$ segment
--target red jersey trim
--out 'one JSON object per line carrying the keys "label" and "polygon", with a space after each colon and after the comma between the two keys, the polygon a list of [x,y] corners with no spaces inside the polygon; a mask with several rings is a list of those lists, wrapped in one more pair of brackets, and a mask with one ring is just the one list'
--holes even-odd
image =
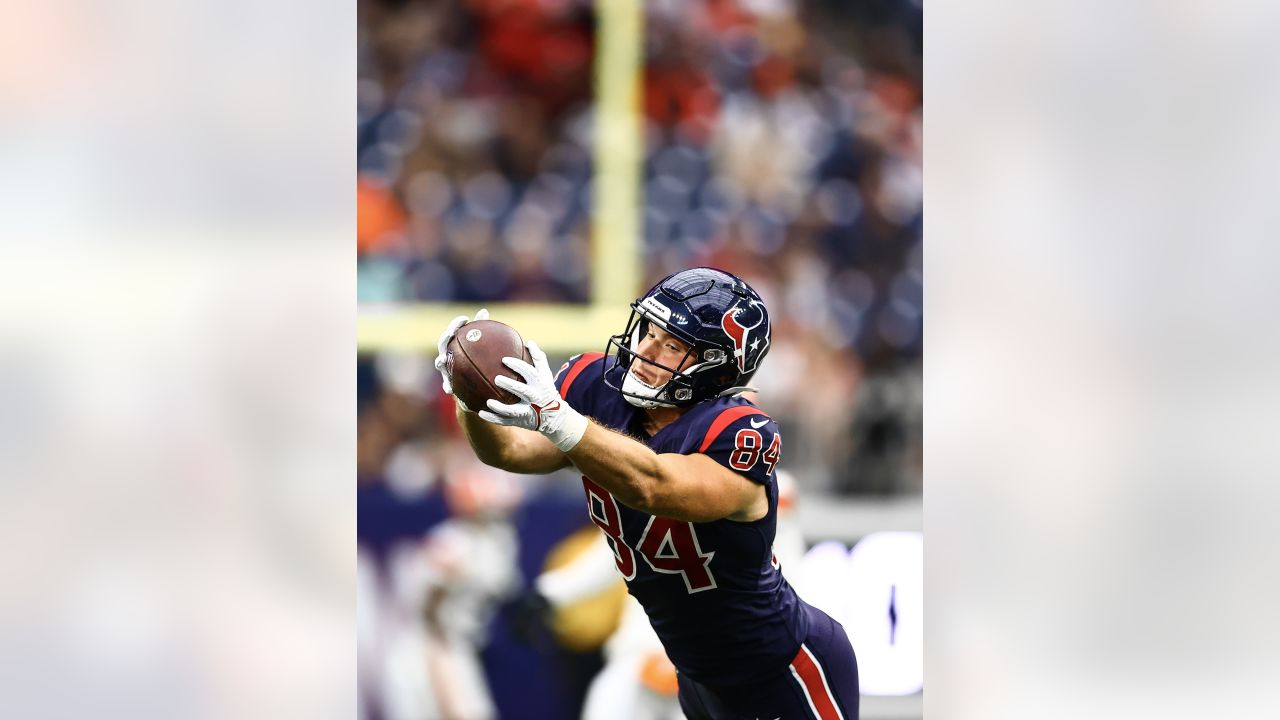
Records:
{"label": "red jersey trim", "polygon": [[561,398],[567,398],[569,390],[571,385],[581,372],[590,364],[594,361],[604,356],[604,353],[598,352],[589,352],[583,354],[580,358],[569,370],[566,376],[560,391]]}
{"label": "red jersey trim", "polygon": [[709,428],[698,451],[704,453],[713,443],[718,436],[731,424],[742,417],[752,415],[767,415],[763,411],[748,405],[744,405],[725,410],[718,415]]}

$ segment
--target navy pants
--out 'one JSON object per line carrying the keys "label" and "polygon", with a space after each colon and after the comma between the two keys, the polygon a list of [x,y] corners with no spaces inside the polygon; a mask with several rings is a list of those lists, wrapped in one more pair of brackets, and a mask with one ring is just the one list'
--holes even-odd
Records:
{"label": "navy pants", "polygon": [[859,690],[856,660],[851,644],[842,626],[820,610],[806,605],[810,629],[799,651],[786,670],[771,679],[740,687],[714,689],[679,674],[679,701],[684,714],[691,720],[796,720],[801,719],[834,720],[858,720]]}

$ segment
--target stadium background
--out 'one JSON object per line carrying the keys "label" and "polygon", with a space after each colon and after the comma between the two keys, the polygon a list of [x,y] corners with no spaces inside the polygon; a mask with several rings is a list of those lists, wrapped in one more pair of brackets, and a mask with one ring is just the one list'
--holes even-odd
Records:
{"label": "stadium background", "polygon": [[[385,587],[390,555],[417,542],[450,513],[441,488],[469,455],[431,365],[436,337],[450,317],[484,307],[547,349],[554,366],[576,352],[604,349],[606,336],[622,329],[630,300],[657,279],[680,268],[708,264],[740,274],[762,293],[774,319],[774,345],[756,381],[760,404],[778,420],[784,437],[783,461],[798,486],[797,520],[807,545],[852,547],[871,533],[921,531],[921,8],[910,0],[661,2],[546,0],[359,0],[358,123],[358,525],[361,571]],[[494,616],[481,657],[501,718],[568,718],[577,715],[583,684],[600,659],[514,633],[520,590],[515,588]],[[548,552],[586,522],[578,476],[520,478],[521,498],[511,511],[522,587],[543,568]],[[864,717],[918,717],[922,693],[899,697],[864,697]],[[384,717],[384,700],[361,655],[361,711],[368,718]]]}

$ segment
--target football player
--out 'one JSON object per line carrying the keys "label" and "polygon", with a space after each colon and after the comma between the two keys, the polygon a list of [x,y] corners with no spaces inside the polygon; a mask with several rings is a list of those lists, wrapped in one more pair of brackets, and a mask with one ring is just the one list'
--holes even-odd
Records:
{"label": "football player", "polygon": [[[628,597],[615,630],[603,646],[605,664],[590,685],[583,707],[582,720],[668,720],[685,717],[679,706],[677,674],[643,609],[633,597]],[[600,532],[598,543],[566,564],[538,575],[533,585],[534,607],[550,607],[564,613],[576,603],[597,596],[615,584],[624,585],[615,568],[615,557],[606,536]],[[778,489],[777,534],[773,544],[774,556],[783,568],[800,568],[805,551],[804,539],[792,515],[797,491],[794,478],[785,470],[778,468],[775,481]]]}
{"label": "football player", "polygon": [[383,681],[384,716],[390,720],[489,720],[498,716],[480,658],[487,641],[487,629],[498,606],[518,588],[517,538],[508,516],[520,498],[516,480],[469,460],[472,465],[450,469],[444,483],[444,494],[452,517],[434,526],[421,542],[394,549],[389,560],[391,596],[385,619],[387,644]]}
{"label": "football player", "polygon": [[[573,466],[582,472],[589,516],[607,538],[618,570],[640,603],[678,673],[678,700],[688,718],[857,718],[859,701],[856,659],[844,629],[827,615],[801,600],[782,575],[773,553],[778,501],[776,474],[782,441],[775,421],[741,395],[770,347],[770,317],[759,295],[743,280],[714,268],[694,268],[668,276],[635,301],[624,333],[609,338],[605,353],[576,355],[554,375],[536,342],[527,342],[533,365],[512,357],[503,360],[523,381],[498,376],[494,383],[521,399],[509,405],[491,399],[485,408],[458,407],[458,422],[481,461],[515,473],[546,473]],[[445,392],[452,392],[446,368],[446,344],[468,319],[460,316],[447,327],[438,344]]]}

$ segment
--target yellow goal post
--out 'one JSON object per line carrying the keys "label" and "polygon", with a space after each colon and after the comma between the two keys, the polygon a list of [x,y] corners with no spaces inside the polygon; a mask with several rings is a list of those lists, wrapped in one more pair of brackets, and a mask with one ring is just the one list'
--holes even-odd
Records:
{"label": "yellow goal post", "polygon": [[[592,157],[594,188],[590,220],[590,302],[583,304],[489,303],[491,318],[510,324],[526,337],[534,340],[550,354],[559,355],[603,348],[606,336],[622,331],[629,312],[628,305],[642,289],[639,207],[641,171],[644,149],[639,102],[643,17],[641,0],[597,0],[598,27],[594,77],[595,109]],[[357,320],[357,348],[361,352],[410,351],[434,353],[438,335],[452,317],[473,314],[482,304],[385,303],[360,305]]]}

